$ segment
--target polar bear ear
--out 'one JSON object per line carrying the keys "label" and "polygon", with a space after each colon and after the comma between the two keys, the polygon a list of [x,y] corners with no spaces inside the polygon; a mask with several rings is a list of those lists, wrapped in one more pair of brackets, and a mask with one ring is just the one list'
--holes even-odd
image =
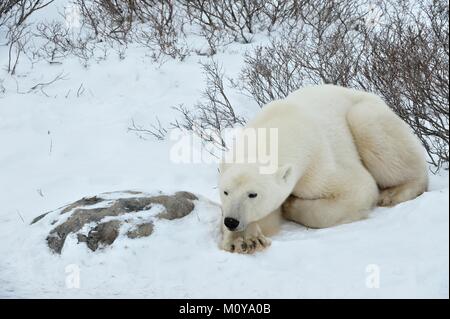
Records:
{"label": "polar bear ear", "polygon": [[278,181],[283,183],[287,183],[290,179],[292,177],[293,167],[292,165],[288,164],[282,166],[277,170],[276,175]]}

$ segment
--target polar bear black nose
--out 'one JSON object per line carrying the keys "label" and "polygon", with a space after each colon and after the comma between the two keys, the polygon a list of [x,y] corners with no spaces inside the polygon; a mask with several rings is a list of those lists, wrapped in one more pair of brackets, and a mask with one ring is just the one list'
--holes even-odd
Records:
{"label": "polar bear black nose", "polygon": [[237,228],[239,224],[239,221],[233,218],[227,217],[224,219],[224,223],[226,227],[230,230],[233,230]]}

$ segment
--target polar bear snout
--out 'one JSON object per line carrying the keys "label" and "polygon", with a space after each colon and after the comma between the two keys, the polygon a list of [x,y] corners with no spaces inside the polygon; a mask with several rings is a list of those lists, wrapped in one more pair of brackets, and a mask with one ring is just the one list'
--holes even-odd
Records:
{"label": "polar bear snout", "polygon": [[240,222],[237,219],[229,217],[225,217],[227,218],[224,218],[224,224],[230,231],[234,231],[238,227]]}

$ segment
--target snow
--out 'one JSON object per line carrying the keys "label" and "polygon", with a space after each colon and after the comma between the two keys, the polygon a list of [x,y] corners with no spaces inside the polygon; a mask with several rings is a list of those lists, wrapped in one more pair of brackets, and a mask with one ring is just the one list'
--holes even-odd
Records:
{"label": "snow", "polygon": [[[112,52],[105,61],[93,62],[86,69],[74,58],[66,59],[62,65],[51,65],[41,61],[31,67],[25,63],[20,65],[16,77],[11,77],[2,69],[0,73],[6,91],[0,98],[0,298],[104,298],[108,297],[149,298],[449,298],[449,188],[447,171],[430,176],[431,190],[416,199],[391,208],[376,208],[367,220],[322,230],[307,229],[297,224],[286,222],[269,249],[254,255],[241,255],[228,253],[218,248],[220,211],[217,205],[200,202],[193,213],[179,220],[158,222],[151,237],[132,240],[118,240],[109,248],[92,252],[83,244],[77,245],[75,236],[69,236],[61,255],[52,254],[46,245],[45,238],[51,228],[49,218],[30,226],[32,218],[84,197],[110,191],[135,190],[147,192],[188,190],[217,202],[217,164],[181,164],[170,162],[171,142],[140,138],[128,130],[132,120],[143,126],[150,125],[158,117],[164,125],[178,116],[171,107],[180,104],[191,106],[197,101],[204,86],[204,78],[199,62],[208,58],[191,55],[182,62],[168,59],[163,65],[154,62],[143,49],[130,47],[123,61]],[[262,36],[249,45],[232,44],[214,57],[224,66],[227,76],[236,77],[242,65],[244,52],[267,39]],[[233,104],[237,105],[240,113],[248,117],[258,111],[258,106],[240,92],[230,91]],[[38,90],[22,95],[37,83],[49,81],[62,72],[66,78],[47,86],[44,93]],[[7,56],[5,47],[0,47],[0,65],[5,65]],[[79,270],[79,288],[67,282]],[[76,96],[81,85],[85,90]]]}

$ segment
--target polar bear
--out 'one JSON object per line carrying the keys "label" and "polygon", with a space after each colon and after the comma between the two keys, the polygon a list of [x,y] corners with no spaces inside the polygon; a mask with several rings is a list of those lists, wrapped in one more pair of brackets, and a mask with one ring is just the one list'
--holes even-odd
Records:
{"label": "polar bear", "polygon": [[[276,169],[270,173],[261,173],[261,162],[249,155],[251,144],[248,140],[237,138],[234,146],[229,152],[236,154],[241,150],[244,161],[223,161],[220,166],[219,186],[223,217],[222,222],[223,238],[221,246],[224,250],[242,253],[252,253],[270,245],[270,237],[279,230],[282,217],[312,228],[324,228],[363,219],[375,205],[390,206],[415,198],[427,190],[428,177],[424,151],[419,141],[404,122],[377,96],[371,93],[332,85],[318,85],[298,89],[284,99],[271,102],[262,108],[258,115],[246,125],[246,129],[277,129],[276,154],[269,154],[278,161]],[[265,141],[254,142],[259,146],[270,143],[265,133]]]}

